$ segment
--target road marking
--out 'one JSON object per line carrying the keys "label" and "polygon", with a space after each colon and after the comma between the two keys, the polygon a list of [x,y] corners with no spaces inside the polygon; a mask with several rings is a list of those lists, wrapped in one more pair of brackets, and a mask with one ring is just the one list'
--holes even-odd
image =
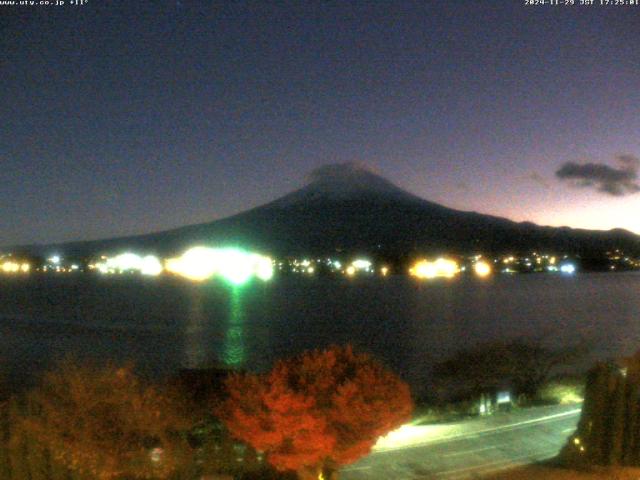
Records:
{"label": "road marking", "polygon": [[574,427],[562,430],[561,434],[562,433],[566,433],[573,432],[577,429]]}

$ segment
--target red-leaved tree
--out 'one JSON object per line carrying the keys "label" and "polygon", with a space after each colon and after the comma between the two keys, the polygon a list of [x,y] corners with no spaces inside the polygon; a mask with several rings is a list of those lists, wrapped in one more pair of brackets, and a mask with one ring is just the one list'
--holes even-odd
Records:
{"label": "red-leaved tree", "polygon": [[410,419],[413,406],[409,387],[397,376],[367,354],[355,353],[350,346],[308,352],[276,363],[271,372],[263,375],[249,374],[233,374],[227,379],[228,397],[220,410],[220,416],[232,434],[267,455],[268,461],[280,471],[295,470],[301,479],[336,478],[339,466],[351,463],[368,453],[378,438]]}

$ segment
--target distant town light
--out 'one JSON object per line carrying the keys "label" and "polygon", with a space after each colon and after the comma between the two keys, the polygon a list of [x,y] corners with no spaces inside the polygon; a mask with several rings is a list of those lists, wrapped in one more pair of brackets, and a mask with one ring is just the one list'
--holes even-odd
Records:
{"label": "distant town light", "polygon": [[[163,270],[162,264],[157,256],[149,255],[142,257],[137,254],[130,252],[125,252],[110,258],[105,256],[100,256],[103,261],[89,264],[89,269],[97,269],[100,273],[107,274],[131,272],[137,272],[144,275],[155,276],[160,274]],[[79,270],[78,264],[72,264],[69,271]]]}
{"label": "distant town light", "polygon": [[426,279],[435,278],[437,274],[434,263],[424,260],[416,262],[410,270],[410,274],[418,278],[422,278]]}
{"label": "distant town light", "polygon": [[273,262],[271,258],[233,248],[226,248],[220,249],[198,246],[188,250],[180,257],[169,259],[166,263],[166,269],[170,272],[177,274],[194,281],[204,281],[218,275],[234,285],[238,285],[248,282],[254,275],[264,281],[270,280],[273,276]]}
{"label": "distant town light", "polygon": [[[106,264],[107,263],[99,263],[95,265],[97,266],[96,267],[100,273],[105,274],[109,273],[109,269]],[[46,272],[46,268],[45,266],[45,270]]]}
{"label": "distant town light", "polygon": [[216,273],[218,266],[218,254],[214,249],[198,246],[185,251],[182,256],[176,258],[168,259],[165,266],[168,271],[182,276],[193,281],[203,281],[208,279]]}
{"label": "distant town light", "polygon": [[0,271],[4,273],[27,273],[31,270],[31,265],[27,263],[19,263],[15,261],[9,260],[0,263]]}
{"label": "distant town light", "polygon": [[18,263],[11,261],[5,261],[1,266],[3,272],[6,273],[16,273],[20,270],[20,266]]}
{"label": "distant town light", "polygon": [[410,274],[421,279],[431,279],[441,277],[451,278],[458,274],[460,270],[458,264],[453,260],[442,258],[438,258],[436,261],[420,260],[414,264],[414,265],[410,270]]}
{"label": "distant town light", "polygon": [[114,257],[107,260],[107,268],[117,270],[121,272],[135,270],[140,270],[142,262],[142,258],[138,255],[130,252],[126,252],[118,255]]}
{"label": "distant town light", "polygon": [[483,261],[479,261],[474,264],[474,268],[475,274],[479,276],[480,277],[485,277],[491,274],[492,270],[491,266],[487,262]]}
{"label": "distant town light", "polygon": [[372,262],[368,260],[364,259],[357,259],[352,262],[352,266],[357,270],[368,270],[371,268]]}
{"label": "distant town light", "polygon": [[261,256],[256,260],[255,273],[260,280],[267,281],[271,280],[274,274],[273,262],[270,258]]}
{"label": "distant town light", "polygon": [[141,259],[140,272],[144,275],[152,276],[156,276],[160,275],[163,271],[163,266],[158,257],[152,255],[148,255]]}
{"label": "distant town light", "polygon": [[225,249],[220,251],[219,262],[219,274],[229,282],[235,285],[240,285],[245,283],[250,279],[254,272],[254,259],[249,255],[242,251],[235,249]]}

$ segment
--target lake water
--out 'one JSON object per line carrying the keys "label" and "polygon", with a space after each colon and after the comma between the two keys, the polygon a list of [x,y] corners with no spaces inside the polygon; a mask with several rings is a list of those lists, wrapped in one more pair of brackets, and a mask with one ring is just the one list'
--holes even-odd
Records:
{"label": "lake water", "polygon": [[430,365],[459,349],[490,340],[523,336],[543,339],[554,346],[571,345],[584,340],[591,346],[588,362],[596,358],[630,354],[640,348],[640,275],[636,273],[611,274],[547,275],[499,275],[487,280],[468,278],[421,283],[405,277],[346,279],[283,278],[232,288],[222,284],[192,285],[173,279],[122,277],[60,276],[0,277],[0,372],[13,381],[26,382],[57,358],[73,352],[78,358],[133,359],[143,371],[166,375],[181,367],[194,367],[221,364],[255,370],[266,370],[276,358],[310,348],[347,343],[372,352],[411,383],[418,394],[426,384]]}

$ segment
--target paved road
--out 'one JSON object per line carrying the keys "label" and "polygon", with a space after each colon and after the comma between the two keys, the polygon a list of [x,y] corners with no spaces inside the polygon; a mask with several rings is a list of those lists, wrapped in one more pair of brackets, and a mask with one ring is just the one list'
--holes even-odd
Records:
{"label": "paved road", "polygon": [[574,430],[579,418],[580,405],[544,407],[523,410],[508,414],[504,413],[489,417],[450,425],[404,427],[379,442],[372,454],[357,463],[342,470],[341,477],[345,480],[426,480],[430,479],[459,480],[470,478],[478,478],[482,475],[554,457]]}

